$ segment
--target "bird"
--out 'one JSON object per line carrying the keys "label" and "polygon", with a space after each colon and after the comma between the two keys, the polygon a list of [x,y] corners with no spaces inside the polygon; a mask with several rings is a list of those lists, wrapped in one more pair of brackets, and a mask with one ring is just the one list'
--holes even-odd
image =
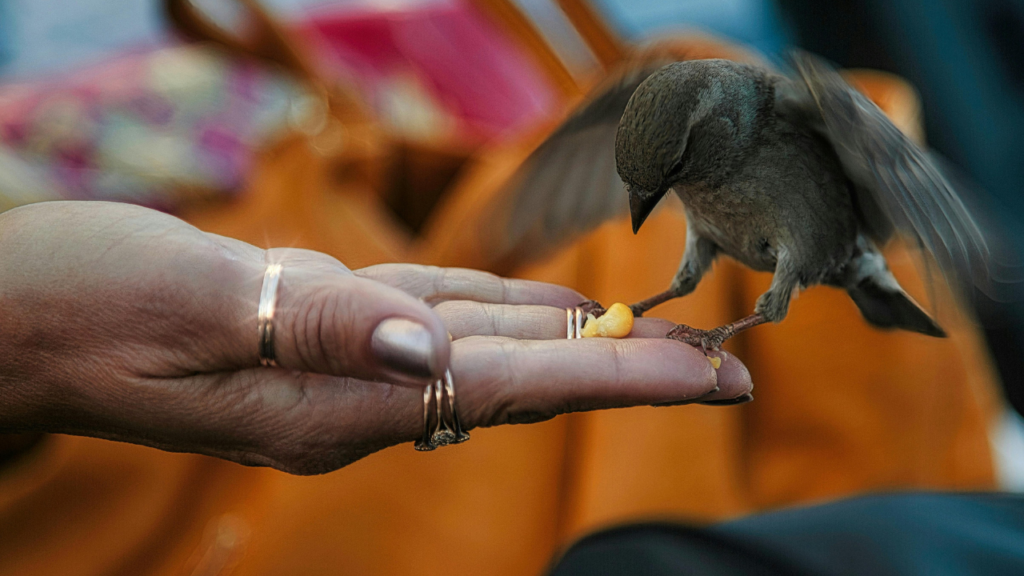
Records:
{"label": "bird", "polygon": [[[943,338],[947,332],[896,282],[880,249],[900,234],[930,254],[956,293],[966,294],[971,284],[984,278],[990,249],[978,221],[963,201],[943,161],[904,135],[873,102],[849,85],[830,63],[809,53],[793,49],[783,72],[763,63],[715,59],[657,62],[634,66],[595,93],[533,152],[511,181],[504,209],[507,213],[500,247],[507,252],[542,250],[619,214],[627,202],[634,235],[665,196],[672,192],[682,200],[686,218],[685,251],[677,272],[665,291],[629,306],[637,317],[664,302],[690,294],[718,257],[725,255],[754,270],[774,273],[772,282],[748,316],[709,331],[678,324],[667,336],[712,351],[737,333],[761,324],[784,320],[795,292],[822,284],[845,289],[868,323],[882,329],[900,329]],[[588,301],[580,304],[598,317],[605,310],[598,302]]]}

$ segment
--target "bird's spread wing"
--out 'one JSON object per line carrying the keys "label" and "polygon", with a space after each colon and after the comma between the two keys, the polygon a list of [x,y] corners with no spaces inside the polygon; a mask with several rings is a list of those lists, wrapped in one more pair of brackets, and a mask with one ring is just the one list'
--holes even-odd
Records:
{"label": "bird's spread wing", "polygon": [[873,102],[849,86],[831,66],[810,54],[796,52],[790,57],[797,76],[789,88],[792,92],[788,100],[780,100],[780,106],[803,108],[802,112],[832,144],[845,170],[856,185],[857,201],[868,229],[875,232],[876,239],[884,241],[893,227],[923,247],[934,256],[947,280],[964,295],[969,293],[970,285],[987,279],[988,248],[985,236],[935,157],[920,148],[899,130]]}
{"label": "bird's spread wing", "polygon": [[628,213],[628,196],[615,168],[614,145],[618,124],[633,93],[646,78],[663,66],[678,61],[709,58],[724,58],[755,64],[765,63],[760,55],[714,37],[699,33],[688,33],[685,37],[672,36],[632,49],[610,75],[571,116],[534,151],[511,178],[485,218],[485,245],[495,247],[493,255],[500,261],[522,263],[537,259],[577,236],[593,229],[606,221]]}
{"label": "bird's spread wing", "polygon": [[527,158],[509,181],[494,208],[495,212],[488,220],[496,227],[488,232],[496,235],[498,257],[514,256],[515,260],[521,262],[535,259],[576,236],[597,227],[605,221],[628,213],[628,196],[616,171],[614,145],[618,124],[632,95],[640,84],[664,63],[629,68],[601,86],[555,131]]}

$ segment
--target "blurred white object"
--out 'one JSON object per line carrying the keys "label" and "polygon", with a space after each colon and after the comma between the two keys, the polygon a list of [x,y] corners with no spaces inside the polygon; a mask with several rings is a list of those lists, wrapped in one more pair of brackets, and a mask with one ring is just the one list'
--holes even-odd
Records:
{"label": "blurred white object", "polygon": [[0,212],[19,206],[36,202],[61,199],[56,192],[54,183],[47,178],[46,174],[27,163],[0,144]]}
{"label": "blurred white object", "polygon": [[1008,408],[994,426],[991,434],[998,486],[1003,491],[1019,493],[1024,493],[1024,419],[1013,410]]}

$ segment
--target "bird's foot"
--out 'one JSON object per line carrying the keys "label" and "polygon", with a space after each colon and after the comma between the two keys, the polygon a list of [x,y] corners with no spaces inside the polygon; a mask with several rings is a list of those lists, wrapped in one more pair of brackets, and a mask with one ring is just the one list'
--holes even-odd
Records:
{"label": "bird's foot", "polygon": [[762,314],[756,313],[731,323],[709,330],[696,329],[686,325],[681,324],[669,331],[666,337],[683,342],[702,349],[706,354],[708,350],[718,350],[725,341],[743,331],[768,321]]}
{"label": "bird's foot", "polygon": [[[672,299],[676,298],[679,294],[675,291],[670,289],[646,299],[628,306],[633,314],[634,318],[641,318],[645,312],[658,305]],[[601,304],[593,300],[587,300],[578,306],[583,309],[585,314],[593,314],[596,318],[601,316],[607,311]]]}
{"label": "bird's foot", "polygon": [[[603,316],[608,310],[595,300],[588,300],[579,304],[578,307],[582,309],[584,316],[591,314],[596,318]],[[643,306],[642,303],[639,303],[628,306],[634,318],[639,318],[643,316],[643,313],[647,311],[649,307]]]}
{"label": "bird's foot", "polygon": [[598,302],[594,300],[586,300],[577,306],[582,309],[585,318],[588,314],[592,314],[596,318],[604,315],[607,310]]}
{"label": "bird's foot", "polygon": [[728,325],[709,330],[704,330],[691,327],[683,324],[679,324],[666,334],[667,338],[673,339],[702,349],[706,354],[708,350],[719,350],[722,344],[735,333]]}

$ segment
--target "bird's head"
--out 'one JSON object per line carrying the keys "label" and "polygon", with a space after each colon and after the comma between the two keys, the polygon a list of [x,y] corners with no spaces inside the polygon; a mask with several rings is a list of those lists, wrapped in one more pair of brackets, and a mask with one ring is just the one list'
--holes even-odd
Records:
{"label": "bird's head", "polygon": [[772,101],[771,90],[760,73],[748,66],[724,60],[696,60],[669,64],[648,77],[633,94],[619,123],[615,146],[617,172],[628,190],[633,229],[635,233],[667,192],[674,187],[698,183],[715,185],[715,181],[726,177],[747,144],[751,140],[762,117],[761,111]]}

